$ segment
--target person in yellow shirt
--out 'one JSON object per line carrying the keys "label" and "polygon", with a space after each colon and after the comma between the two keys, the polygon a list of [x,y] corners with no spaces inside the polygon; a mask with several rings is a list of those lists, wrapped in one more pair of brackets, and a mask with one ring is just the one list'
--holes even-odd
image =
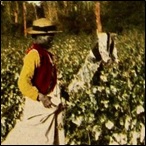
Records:
{"label": "person in yellow shirt", "polygon": [[57,81],[57,77],[56,68],[53,62],[53,55],[49,52],[46,49],[51,48],[51,44],[55,33],[61,32],[56,30],[56,26],[51,23],[50,21],[44,18],[40,18],[42,19],[36,20],[34,21],[33,25],[32,30],[28,31],[28,33],[32,35],[32,36],[35,40],[32,46],[27,50],[27,54],[24,59],[24,63],[20,76],[18,83],[18,86],[23,95],[24,95],[33,99],[33,100],[37,100],[42,101],[45,107],[49,107],[51,103],[50,104],[50,100],[51,99],[46,96],[45,95],[52,91],[53,91]]}
{"label": "person in yellow shirt", "polygon": [[28,33],[34,38],[34,42],[32,44],[28,50],[27,48],[26,54],[24,58],[24,63],[20,75],[18,82],[18,86],[21,92],[25,97],[25,102],[23,114],[23,119],[21,122],[17,123],[13,130],[10,133],[4,142],[3,145],[11,144],[20,145],[60,145],[64,145],[65,141],[63,125],[62,110],[62,105],[60,95],[60,89],[58,85],[57,76],[57,70],[53,58],[53,54],[47,50],[52,48],[52,42],[55,34],[56,34],[62,31],[57,31],[56,25],[45,18],[41,18],[34,21],[32,27],[28,29]]}

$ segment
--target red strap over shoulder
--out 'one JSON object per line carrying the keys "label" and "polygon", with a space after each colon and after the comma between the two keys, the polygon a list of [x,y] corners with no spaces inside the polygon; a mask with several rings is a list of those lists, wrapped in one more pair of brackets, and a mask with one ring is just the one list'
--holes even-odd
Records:
{"label": "red strap over shoulder", "polygon": [[26,50],[26,54],[28,54],[33,48],[34,50],[34,45],[31,46],[31,47]]}

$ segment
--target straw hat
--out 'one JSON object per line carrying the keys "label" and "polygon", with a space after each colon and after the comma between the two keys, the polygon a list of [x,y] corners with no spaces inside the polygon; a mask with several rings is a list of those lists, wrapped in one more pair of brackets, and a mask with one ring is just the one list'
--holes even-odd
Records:
{"label": "straw hat", "polygon": [[57,31],[56,25],[47,19],[45,18],[41,18],[39,19],[38,19],[34,21],[33,22],[33,26],[27,29],[27,33],[30,34],[45,34],[58,33],[63,31]]}

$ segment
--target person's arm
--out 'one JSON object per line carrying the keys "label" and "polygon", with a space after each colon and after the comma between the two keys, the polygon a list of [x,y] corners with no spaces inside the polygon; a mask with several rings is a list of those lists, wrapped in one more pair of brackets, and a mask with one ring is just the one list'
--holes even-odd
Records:
{"label": "person's arm", "polygon": [[40,64],[40,59],[39,54],[36,49],[35,51],[34,49],[32,50],[26,55],[24,59],[24,63],[22,68],[18,82],[18,86],[20,90],[23,95],[28,97],[34,100],[37,100],[37,98],[39,94],[39,93],[38,89],[34,86],[32,85],[31,80],[33,77],[35,68],[39,66]]}
{"label": "person's arm", "polygon": [[52,103],[51,102],[51,97],[46,96],[39,92],[37,88],[36,87],[32,85],[31,80],[33,77],[35,68],[39,66],[40,64],[40,58],[38,52],[36,50],[32,50],[25,56],[24,60],[24,64],[22,68],[18,82],[18,86],[23,95],[28,97],[34,100],[41,101],[46,108],[50,107]]}

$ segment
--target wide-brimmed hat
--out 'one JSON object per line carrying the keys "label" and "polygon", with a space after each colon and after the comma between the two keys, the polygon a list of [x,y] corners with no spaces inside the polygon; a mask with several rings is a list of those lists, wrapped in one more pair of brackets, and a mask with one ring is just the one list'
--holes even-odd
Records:
{"label": "wide-brimmed hat", "polygon": [[58,33],[63,31],[58,31],[56,27],[56,24],[52,22],[45,18],[39,18],[41,19],[34,20],[33,23],[32,27],[28,28],[27,31],[28,34],[45,34]]}

